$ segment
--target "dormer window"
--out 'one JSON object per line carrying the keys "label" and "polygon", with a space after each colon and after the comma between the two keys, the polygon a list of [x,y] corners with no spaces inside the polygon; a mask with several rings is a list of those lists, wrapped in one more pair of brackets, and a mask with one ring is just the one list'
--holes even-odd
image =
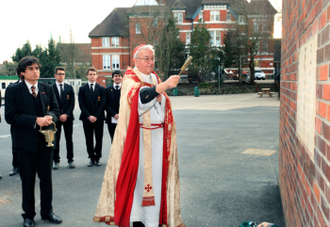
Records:
{"label": "dormer window", "polygon": [[183,23],[183,13],[181,12],[178,12],[174,13],[174,16],[176,23],[181,24]]}

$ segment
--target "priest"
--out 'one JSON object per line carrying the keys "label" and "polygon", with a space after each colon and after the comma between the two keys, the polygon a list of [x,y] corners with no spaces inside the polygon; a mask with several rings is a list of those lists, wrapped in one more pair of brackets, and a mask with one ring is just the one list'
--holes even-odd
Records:
{"label": "priest", "polygon": [[154,50],[152,45],[141,45],[135,48],[133,59],[135,67],[127,70],[124,76],[122,87],[120,105],[120,115],[113,141],[96,212],[93,222],[104,222],[110,225],[116,225],[120,227],[129,227],[131,221],[134,227],[183,227],[180,208],[180,192],[176,134],[176,127],[170,101],[165,91],[177,86],[180,76],[171,76],[163,83],[153,70],[155,62]]}

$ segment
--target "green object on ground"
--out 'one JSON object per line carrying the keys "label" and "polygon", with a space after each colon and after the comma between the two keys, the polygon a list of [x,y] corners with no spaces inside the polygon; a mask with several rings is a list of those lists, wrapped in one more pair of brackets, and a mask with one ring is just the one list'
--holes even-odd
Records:
{"label": "green object on ground", "polygon": [[194,89],[194,95],[195,97],[199,97],[199,87],[196,86]]}
{"label": "green object on ground", "polygon": [[174,89],[173,87],[173,96],[178,96],[178,90],[176,86]]}

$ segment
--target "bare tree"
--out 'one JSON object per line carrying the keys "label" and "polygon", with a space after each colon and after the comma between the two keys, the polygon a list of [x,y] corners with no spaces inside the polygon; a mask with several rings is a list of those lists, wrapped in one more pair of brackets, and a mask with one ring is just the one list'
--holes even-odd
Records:
{"label": "bare tree", "polygon": [[[57,46],[61,54],[61,64],[65,66],[67,71],[68,77],[74,78],[81,77],[81,72],[86,68],[88,68],[91,64],[91,59],[90,44],[84,43],[75,43],[75,42],[72,30],[70,28],[70,38],[68,43],[58,43]],[[77,72],[79,72],[79,75],[77,75]]]}
{"label": "bare tree", "polygon": [[[165,79],[173,72],[181,67],[184,61],[184,45],[178,37],[179,35],[179,30],[176,25],[170,8],[164,5],[152,6],[144,5],[146,6],[135,6],[127,13],[131,18],[129,28],[132,34],[130,41],[131,49],[134,49],[138,45],[142,43],[155,45],[155,53],[157,61],[156,64],[156,69],[159,74],[164,74]],[[179,67],[178,64],[182,64]]]}
{"label": "bare tree", "polygon": [[[255,64],[255,56],[263,52],[268,52],[269,47],[272,35],[271,27],[273,27],[274,15],[275,14],[273,10],[268,8],[270,3],[266,0],[258,2],[258,7],[252,4],[254,2],[249,3],[244,1],[233,0],[233,7],[238,16],[235,28],[240,47],[239,48],[240,56],[247,54],[243,60],[247,60],[250,58],[248,62],[250,70],[250,83],[254,84]],[[240,82],[241,80],[241,71],[240,73]]]}

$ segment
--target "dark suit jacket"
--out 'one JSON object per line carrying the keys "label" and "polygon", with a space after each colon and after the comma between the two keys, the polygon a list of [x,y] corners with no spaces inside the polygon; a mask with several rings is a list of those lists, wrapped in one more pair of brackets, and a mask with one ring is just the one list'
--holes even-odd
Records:
{"label": "dark suit jacket", "polygon": [[65,83],[64,84],[63,93],[61,99],[60,99],[58,90],[56,84],[56,82],[53,86],[54,92],[56,96],[60,109],[61,114],[67,114],[71,120],[74,120],[73,109],[74,111],[75,102],[75,98],[74,91],[72,86]]}
{"label": "dark suit jacket", "polygon": [[[12,143],[14,152],[37,152],[38,146],[37,147],[38,137],[39,133],[37,129],[36,118],[37,118],[35,110],[33,101],[30,94],[25,82],[14,84],[7,87],[5,97],[5,118],[7,123],[11,125],[12,133]],[[52,116],[54,122],[58,121],[58,118],[60,114],[58,104],[52,87],[46,84],[38,83],[38,90],[39,88],[38,96],[40,96],[42,107],[43,116],[48,115]]]}
{"label": "dark suit jacket", "polygon": [[117,114],[119,113],[119,107],[120,101],[119,103],[120,97],[120,89],[119,92],[119,100],[116,99],[115,92],[118,92],[114,89],[113,85],[112,85],[107,88],[106,89],[106,102],[105,109],[107,113],[106,121],[108,124],[111,123],[111,117],[113,117]]}
{"label": "dark suit jacket", "polygon": [[96,83],[95,87],[94,94],[92,95],[87,83],[79,88],[78,97],[79,104],[81,111],[80,118],[78,119],[85,121],[86,119],[87,121],[89,116],[94,116],[99,120],[104,120],[104,111],[106,98],[105,93],[105,88]]}

